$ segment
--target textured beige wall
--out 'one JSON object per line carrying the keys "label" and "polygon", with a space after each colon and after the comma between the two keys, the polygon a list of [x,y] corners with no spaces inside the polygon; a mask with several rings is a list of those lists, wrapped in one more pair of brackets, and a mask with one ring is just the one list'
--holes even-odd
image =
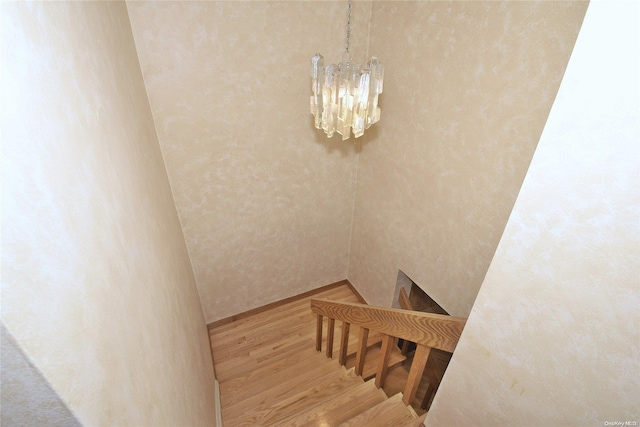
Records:
{"label": "textured beige wall", "polygon": [[[357,159],[355,144],[341,142],[336,136],[329,141],[322,132],[315,130],[309,109],[311,56],[320,50],[328,62],[338,62],[345,44],[346,3],[340,2],[129,2],[128,6],[141,65],[167,169],[208,323],[228,316],[346,278]],[[351,49],[360,62],[366,55],[366,42],[371,5],[368,1],[354,4],[354,23]]]}
{"label": "textured beige wall", "polygon": [[524,183],[451,363],[427,418],[428,426],[472,425],[477,426],[584,426],[637,425],[640,421],[640,259],[640,72],[639,4],[632,2],[591,2],[567,70]]}
{"label": "textured beige wall", "polygon": [[[104,2],[24,3],[1,2],[2,147],[2,322],[32,363],[83,425],[151,426],[214,425],[213,376],[207,333],[194,279],[156,135],[140,71],[125,4]],[[30,425],[41,425],[35,417]]]}
{"label": "textured beige wall", "polygon": [[382,120],[371,129],[377,136],[364,145],[359,160],[356,199],[348,278],[372,304],[391,305],[399,268],[451,314],[467,316],[490,263],[532,156],[565,68],[586,8],[583,2],[375,2],[373,6],[369,51],[380,56],[385,65],[385,89],[381,98]]}

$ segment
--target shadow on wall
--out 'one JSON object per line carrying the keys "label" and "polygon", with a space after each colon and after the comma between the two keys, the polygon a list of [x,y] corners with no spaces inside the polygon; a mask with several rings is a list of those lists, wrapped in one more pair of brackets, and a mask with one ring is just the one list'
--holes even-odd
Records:
{"label": "shadow on wall", "polygon": [[3,323],[1,327],[1,360],[0,375],[2,379],[1,387],[0,416],[0,424],[5,427],[20,426],[37,426],[54,425],[60,427],[80,427],[81,425],[40,372],[28,359]]}

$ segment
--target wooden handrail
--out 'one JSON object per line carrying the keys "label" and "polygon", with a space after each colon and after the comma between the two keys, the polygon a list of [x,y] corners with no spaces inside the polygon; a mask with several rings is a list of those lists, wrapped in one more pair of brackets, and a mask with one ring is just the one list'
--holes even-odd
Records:
{"label": "wooden handrail", "polygon": [[395,337],[416,343],[416,350],[403,395],[403,402],[408,405],[414,398],[432,347],[453,353],[461,334],[467,319],[444,315],[368,306],[364,304],[346,303],[329,300],[311,299],[311,309],[317,316],[316,349],[321,352],[322,342],[323,316],[328,318],[328,332],[326,353],[327,357],[332,358],[335,320],[342,320],[342,333],[339,360],[341,364],[345,364],[350,324],[360,326],[359,341],[355,365],[355,374],[362,375],[367,345],[367,339],[370,328],[384,335],[375,383],[378,388],[383,387],[388,367],[388,361],[392,342]]}
{"label": "wooden handrail", "polygon": [[364,304],[338,302],[330,300],[311,299],[311,310],[317,315],[342,321],[368,329],[372,329],[382,333],[430,347],[453,353],[466,322],[465,318],[443,315],[369,306]]}

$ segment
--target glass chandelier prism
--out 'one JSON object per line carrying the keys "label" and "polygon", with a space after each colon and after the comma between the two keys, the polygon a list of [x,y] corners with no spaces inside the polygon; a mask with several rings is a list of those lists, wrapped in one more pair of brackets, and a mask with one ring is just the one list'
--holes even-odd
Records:
{"label": "glass chandelier prism", "polygon": [[382,64],[374,55],[364,67],[353,63],[349,51],[349,44],[351,24],[351,0],[348,1],[348,13],[346,50],[340,64],[324,66],[324,58],[319,53],[312,57],[312,64],[311,73],[313,94],[310,99],[311,113],[315,116],[314,124],[316,128],[324,131],[330,139],[336,131],[342,136],[342,140],[349,140],[352,130],[356,139],[364,134],[364,130],[379,121],[381,112],[378,106],[378,97],[383,88],[383,77],[384,69]]}

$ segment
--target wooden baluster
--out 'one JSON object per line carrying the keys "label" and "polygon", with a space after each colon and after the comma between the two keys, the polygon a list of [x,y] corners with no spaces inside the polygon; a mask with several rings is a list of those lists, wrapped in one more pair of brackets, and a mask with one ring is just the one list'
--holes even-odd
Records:
{"label": "wooden baluster", "polygon": [[408,351],[409,351],[409,341],[405,340],[402,340],[402,348],[400,349],[400,353],[404,356],[406,356]]}
{"label": "wooden baluster", "polygon": [[335,319],[331,318],[328,318],[327,338],[327,342],[326,355],[328,358],[332,358],[334,339],[334,335]]}
{"label": "wooden baluster", "polygon": [[[404,288],[400,288],[399,300],[399,304],[402,309],[407,310],[414,310],[408,296]],[[410,342],[407,340],[403,340],[401,351],[402,356],[407,354]]]}
{"label": "wooden baluster", "polygon": [[316,349],[319,353],[322,349],[322,338],[323,320],[323,316],[318,314],[317,316],[316,335]]}
{"label": "wooden baluster", "polygon": [[369,329],[363,328],[361,326],[359,336],[359,343],[356,358],[355,373],[360,376],[362,375],[365,359],[367,348],[367,341],[368,337]]}
{"label": "wooden baluster", "polygon": [[413,307],[407,294],[405,289],[401,288],[400,290],[399,297],[398,301],[400,306],[403,310],[413,310]]}
{"label": "wooden baluster", "polygon": [[410,405],[415,396],[426,365],[431,348],[420,344],[418,344],[416,349],[403,395],[403,401],[406,405]]}
{"label": "wooden baluster", "polygon": [[383,387],[386,376],[388,369],[388,365],[389,357],[391,350],[392,346],[394,343],[394,337],[389,335],[385,335],[383,339],[380,358],[379,359],[375,382],[376,387],[379,388]]}
{"label": "wooden baluster", "polygon": [[403,343],[401,349],[401,354],[406,356],[407,354],[410,342],[406,340],[403,340]]}
{"label": "wooden baluster", "polygon": [[339,357],[339,363],[344,366],[346,363],[348,347],[350,324],[346,322],[342,322],[341,341]]}

